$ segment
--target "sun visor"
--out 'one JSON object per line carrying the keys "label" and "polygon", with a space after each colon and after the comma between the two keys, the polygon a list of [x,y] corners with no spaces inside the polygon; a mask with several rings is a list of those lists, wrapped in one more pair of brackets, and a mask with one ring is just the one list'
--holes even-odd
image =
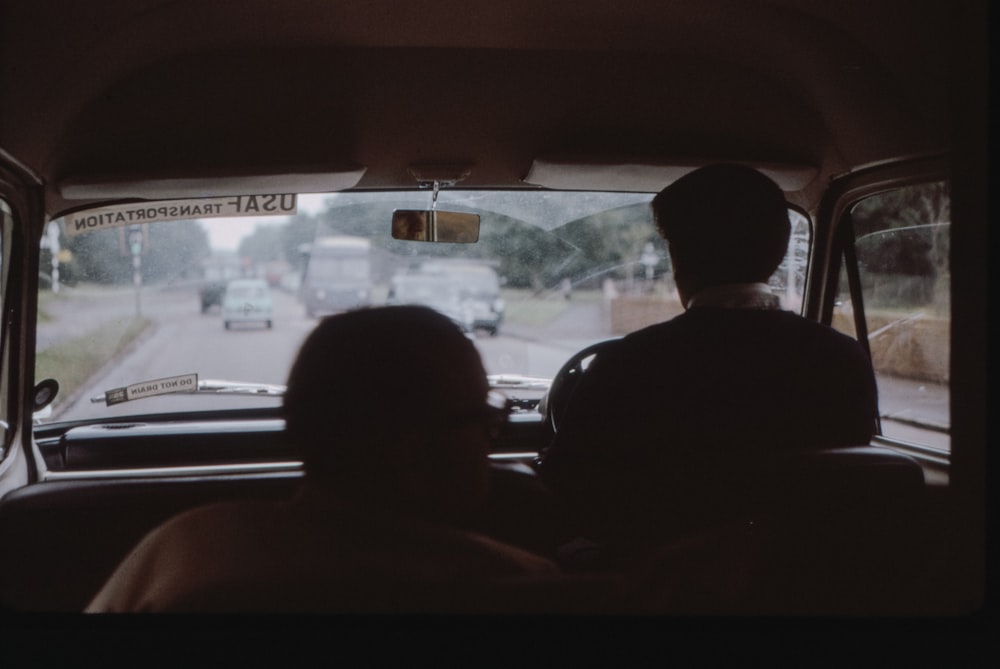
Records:
{"label": "sun visor", "polygon": [[197,198],[236,195],[253,195],[273,193],[306,193],[339,191],[355,187],[365,173],[365,167],[352,167],[335,170],[313,171],[294,171],[272,174],[235,175],[230,173],[211,175],[186,175],[181,177],[130,175],[126,177],[71,177],[61,180],[58,185],[61,196],[68,200],[119,199],[131,198],[156,199]]}
{"label": "sun visor", "polygon": [[[651,164],[634,161],[579,162],[541,159],[535,159],[524,181],[530,184],[558,190],[593,190],[639,192],[658,192],[677,179],[695,169],[713,163],[709,162],[688,162],[668,164]],[[770,177],[787,193],[802,190],[818,176],[818,168],[811,166],[742,163],[755,168]]]}

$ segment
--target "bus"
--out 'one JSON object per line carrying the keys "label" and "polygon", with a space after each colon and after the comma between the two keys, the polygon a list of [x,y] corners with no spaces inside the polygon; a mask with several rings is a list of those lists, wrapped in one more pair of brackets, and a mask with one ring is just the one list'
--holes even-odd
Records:
{"label": "bus", "polygon": [[366,238],[339,235],[317,238],[310,248],[301,286],[301,294],[307,315],[311,317],[338,312],[371,304],[373,289],[371,254],[371,242]]}

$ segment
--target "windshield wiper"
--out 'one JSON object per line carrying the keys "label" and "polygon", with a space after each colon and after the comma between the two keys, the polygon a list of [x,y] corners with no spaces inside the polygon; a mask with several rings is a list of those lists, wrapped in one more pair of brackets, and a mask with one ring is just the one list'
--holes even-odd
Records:
{"label": "windshield wiper", "polygon": [[488,381],[491,388],[502,389],[547,390],[551,384],[551,380],[546,378],[529,376],[514,374],[496,374],[487,376]]}
{"label": "windshield wiper", "polygon": [[[108,405],[149,397],[176,394],[198,394],[270,397],[282,397],[286,390],[286,385],[211,379],[198,380],[197,375],[184,375],[147,381],[109,390],[102,394],[90,398],[91,403],[104,403]],[[493,388],[511,390],[529,390],[546,391],[550,384],[550,379],[512,374],[488,375],[489,384]]]}
{"label": "windshield wiper", "polygon": [[497,390],[507,397],[507,404],[509,409],[519,412],[536,412],[540,401],[548,391],[552,380],[545,378],[513,374],[496,374],[486,376],[491,389]]}
{"label": "windshield wiper", "polygon": [[92,403],[104,403],[108,405],[149,397],[176,394],[199,394],[274,397],[282,397],[286,389],[285,385],[210,379],[198,380],[197,375],[186,375],[143,382],[107,391],[101,395],[90,397]]}
{"label": "windshield wiper", "polygon": [[284,385],[249,382],[241,382],[222,380],[203,380],[198,383],[197,394],[222,394],[274,396],[282,397],[287,389]]}

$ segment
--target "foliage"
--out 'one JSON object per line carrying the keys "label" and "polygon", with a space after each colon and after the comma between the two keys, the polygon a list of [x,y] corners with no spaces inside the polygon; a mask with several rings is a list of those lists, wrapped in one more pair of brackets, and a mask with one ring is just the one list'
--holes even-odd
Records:
{"label": "foliage", "polygon": [[654,229],[648,205],[637,205],[601,212],[550,231],[493,211],[478,211],[481,217],[480,240],[475,244],[426,244],[392,239],[388,229],[394,207],[391,202],[337,206],[332,203],[316,215],[298,214],[283,225],[260,226],[240,245],[240,254],[259,262],[281,258],[299,270],[304,262],[303,249],[318,235],[356,235],[371,239],[373,246],[394,259],[398,267],[418,259],[439,256],[475,258],[496,263],[498,271],[510,288],[529,288],[536,291],[554,287],[567,277],[578,287],[596,287],[604,277],[620,278],[631,276],[647,243],[652,243],[660,258],[658,268],[661,272],[669,267],[665,246]]}
{"label": "foliage", "polygon": [[210,255],[210,245],[207,233],[197,221],[187,220],[149,226],[149,241],[147,253],[143,256],[142,263],[144,280],[150,283],[156,283],[182,275],[191,271]]}
{"label": "foliage", "polygon": [[284,255],[282,245],[285,226],[280,224],[256,225],[252,234],[243,238],[238,246],[238,255],[242,258],[249,258],[259,265],[282,259]]}
{"label": "foliage", "polygon": [[647,243],[653,243],[664,267],[667,255],[663,244],[652,225],[648,206],[636,205],[602,212],[567,224],[550,232],[509,219],[496,221],[484,220],[482,240],[484,247],[501,259],[501,273],[507,277],[510,287],[529,287],[535,290],[556,287],[563,278],[569,278],[574,285],[596,285],[605,277],[621,278],[633,271]]}
{"label": "foliage", "polygon": [[297,271],[301,271],[304,267],[304,261],[303,248],[313,240],[315,236],[317,221],[315,217],[303,214],[299,214],[289,219],[282,232],[280,245],[286,261]]}
{"label": "foliage", "polygon": [[[210,252],[207,233],[197,221],[187,220],[145,225],[145,241],[140,259],[142,276],[145,283],[158,283],[192,272]],[[128,230],[121,228],[87,233],[61,240],[61,246],[72,253],[72,261],[60,265],[61,280],[68,284],[85,281],[103,284],[127,284],[133,281],[133,259],[126,241]]]}
{"label": "foliage", "polygon": [[950,220],[950,196],[948,182],[942,181],[899,188],[869,197],[858,203],[851,213],[856,235],[859,260],[870,272],[932,277],[948,275],[949,237],[947,224]]}
{"label": "foliage", "polygon": [[857,254],[867,299],[873,307],[931,306],[946,312],[946,303],[937,304],[947,292],[940,289],[938,284],[945,285],[949,278],[950,198],[948,182],[943,181],[899,188],[868,197],[857,204],[851,213],[855,229]]}
{"label": "foliage", "polygon": [[55,378],[60,383],[60,398],[70,398],[78,388],[82,386],[105,364],[125,349],[151,326],[151,321],[144,318],[135,318],[128,320],[114,320],[106,323],[98,328],[79,337],[57,344],[37,353],[35,361],[35,375],[36,379]]}
{"label": "foliage", "polygon": [[861,200],[851,211],[852,220],[858,237],[881,230],[946,222],[950,221],[950,190],[948,181],[941,181],[893,189]]}

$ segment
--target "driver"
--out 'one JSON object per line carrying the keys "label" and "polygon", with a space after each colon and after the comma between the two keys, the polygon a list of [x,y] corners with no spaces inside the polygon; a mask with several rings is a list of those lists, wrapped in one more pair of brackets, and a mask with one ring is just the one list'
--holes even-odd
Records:
{"label": "driver", "polygon": [[603,547],[606,559],[661,544],[728,519],[738,501],[722,471],[740,475],[739,457],[749,463],[756,454],[783,449],[813,449],[868,444],[876,428],[878,396],[870,357],[856,340],[783,309],[766,284],[786,254],[791,226],[782,190],[764,174],[747,167],[723,164],[694,170],[663,190],[651,202],[657,228],[668,244],[675,282],[685,313],[636,332],[597,354],[573,391],[552,442],[539,461],[539,473],[548,486],[569,506],[580,534]]}
{"label": "driver", "polygon": [[[420,608],[420,601],[406,601],[400,592],[432,593],[496,578],[555,573],[556,565],[532,553],[461,528],[481,506],[488,493],[490,437],[502,410],[488,404],[488,383],[476,347],[448,318],[424,306],[396,306],[359,310],[325,318],[306,339],[291,370],[283,403],[288,435],[301,446],[307,476],[298,495],[291,501],[244,500],[219,503],[183,513],[148,534],[120,565],[88,607],[87,611],[229,611],[286,612],[393,609],[397,596],[404,607]],[[212,600],[212,591],[233,594]]]}

